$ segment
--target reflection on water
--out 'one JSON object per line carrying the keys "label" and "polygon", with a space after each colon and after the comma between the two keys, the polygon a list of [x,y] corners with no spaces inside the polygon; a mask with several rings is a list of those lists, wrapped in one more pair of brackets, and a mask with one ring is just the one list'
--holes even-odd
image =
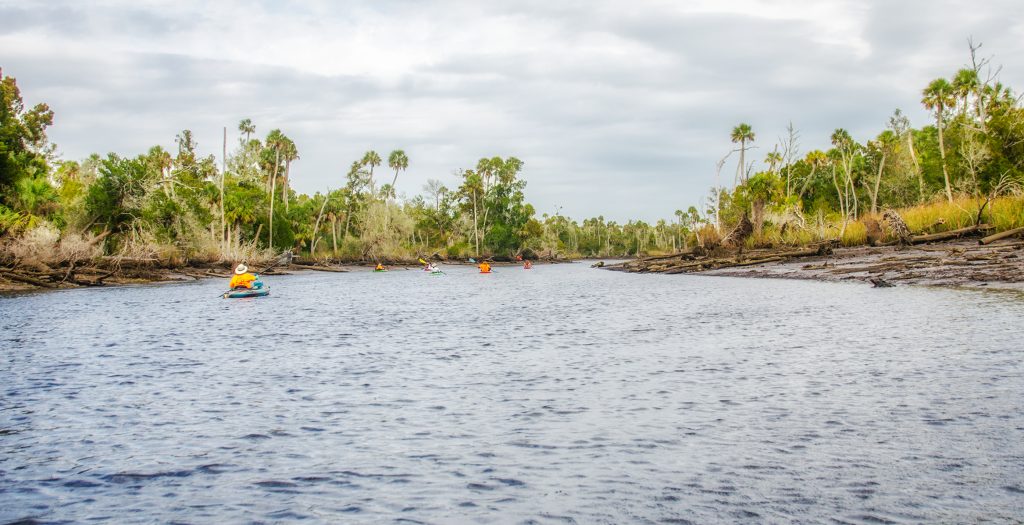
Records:
{"label": "reflection on water", "polygon": [[0,520],[151,522],[396,522],[667,523],[829,521],[855,523],[1013,521],[1024,519],[1023,299],[1017,295],[907,288],[879,290],[860,285],[610,273],[575,265],[498,268],[492,276],[452,267],[444,278],[413,270],[267,277],[274,294],[265,299],[221,300],[223,282],[81,290],[0,299]]}

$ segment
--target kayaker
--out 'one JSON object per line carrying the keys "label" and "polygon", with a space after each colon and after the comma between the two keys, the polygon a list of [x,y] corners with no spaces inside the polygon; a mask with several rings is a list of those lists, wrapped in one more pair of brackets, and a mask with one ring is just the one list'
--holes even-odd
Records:
{"label": "kayaker", "polygon": [[532,262],[528,260],[526,260],[524,264],[524,269],[531,269],[532,267]]}
{"label": "kayaker", "polygon": [[253,274],[249,273],[247,266],[243,264],[239,264],[235,269],[229,285],[230,289],[246,288],[251,289],[253,288],[253,284],[257,281],[257,277]]}
{"label": "kayaker", "polygon": [[489,263],[485,261],[480,264],[479,267],[481,273],[490,273],[491,271],[491,267]]}
{"label": "kayaker", "polygon": [[376,268],[375,266],[375,271],[384,271],[385,269],[385,268],[381,263],[377,263]]}

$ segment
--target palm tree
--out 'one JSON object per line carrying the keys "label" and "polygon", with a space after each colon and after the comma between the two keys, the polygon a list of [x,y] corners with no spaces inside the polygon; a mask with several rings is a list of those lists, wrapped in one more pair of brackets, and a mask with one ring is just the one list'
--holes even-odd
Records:
{"label": "palm tree", "polygon": [[155,167],[159,169],[161,177],[161,181],[165,194],[173,195],[174,191],[172,177],[172,173],[173,160],[169,152],[168,152],[158,145],[150,148],[148,155]]}
{"label": "palm tree", "polygon": [[772,151],[766,155],[765,161],[769,166],[769,172],[774,174],[776,166],[780,165],[783,160],[782,155],[776,151]]}
{"label": "palm tree", "polygon": [[408,165],[408,158],[403,150],[394,150],[389,155],[388,166],[395,171],[395,175],[391,184],[391,191],[395,193],[395,186],[399,172],[407,169]]}
{"label": "palm tree", "polygon": [[375,193],[375,183],[373,177],[373,173],[374,167],[381,165],[382,159],[375,151],[371,150],[365,153],[361,161],[361,164],[370,168],[369,173],[369,179],[371,195]]}
{"label": "palm tree", "polygon": [[745,162],[745,151],[747,142],[753,142],[755,139],[755,135],[750,125],[745,123],[742,123],[733,128],[731,135],[731,142],[740,144],[740,155],[736,178],[738,182],[744,182],[746,177],[745,174],[746,169]]}
{"label": "palm tree", "polygon": [[295,160],[300,159],[295,143],[290,138],[284,137],[281,150],[281,156],[285,163],[285,173],[283,181],[283,195],[287,213],[289,209],[290,168],[290,164]]}
{"label": "palm tree", "polygon": [[249,141],[251,136],[256,130],[255,126],[249,118],[245,118],[240,121],[238,126],[238,130],[246,135],[246,145]]}
{"label": "palm tree", "polygon": [[966,115],[968,107],[968,97],[975,92],[979,86],[979,79],[976,70],[964,68],[958,71],[951,84],[952,91],[961,101],[961,115]]}
{"label": "palm tree", "polygon": [[946,79],[940,78],[932,81],[922,92],[922,102],[925,108],[935,112],[938,132],[940,157],[947,199],[951,204],[953,200],[948,172],[945,159],[943,119],[945,110],[953,100],[953,87]]}

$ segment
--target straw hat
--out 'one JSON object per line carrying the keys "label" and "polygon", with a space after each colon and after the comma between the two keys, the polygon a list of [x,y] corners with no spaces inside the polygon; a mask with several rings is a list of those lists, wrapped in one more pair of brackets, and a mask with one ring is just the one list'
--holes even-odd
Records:
{"label": "straw hat", "polygon": [[239,264],[235,269],[234,272],[236,275],[240,275],[246,273],[248,270],[247,266],[243,264]]}

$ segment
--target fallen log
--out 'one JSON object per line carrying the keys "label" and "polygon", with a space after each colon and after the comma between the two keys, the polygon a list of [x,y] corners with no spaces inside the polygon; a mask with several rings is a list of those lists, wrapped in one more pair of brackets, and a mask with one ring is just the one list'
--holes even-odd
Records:
{"label": "fallen log", "polygon": [[736,263],[731,263],[719,268],[727,268],[749,266],[767,263],[772,262],[776,262],[784,260],[787,257],[779,256],[770,257],[759,259],[749,260]]}
{"label": "fallen log", "polygon": [[643,263],[657,261],[667,260],[677,258],[682,258],[694,255],[693,250],[689,250],[685,251],[668,255],[648,257],[643,258],[636,261],[639,263]]}
{"label": "fallen log", "polygon": [[118,271],[115,269],[108,272],[92,280],[80,279],[77,278],[73,279],[73,282],[81,286],[104,286],[104,280],[114,275]]}
{"label": "fallen log", "polygon": [[43,281],[35,278],[12,272],[2,272],[0,275],[10,280],[45,288],[57,288],[57,285],[53,283]]}
{"label": "fallen log", "polygon": [[1024,233],[1024,227],[1020,227],[985,237],[979,240],[979,244],[986,245],[999,240],[1017,235],[1023,233]]}
{"label": "fallen log", "polygon": [[292,266],[298,267],[298,269],[307,270],[327,272],[342,273],[346,273],[350,271],[343,268],[338,268],[326,266],[321,266],[313,264],[299,263],[293,261]]}
{"label": "fallen log", "polygon": [[965,235],[978,232],[984,230],[991,229],[991,225],[981,224],[940,233],[912,236],[910,239],[910,244],[917,244],[955,239],[959,238]]}

